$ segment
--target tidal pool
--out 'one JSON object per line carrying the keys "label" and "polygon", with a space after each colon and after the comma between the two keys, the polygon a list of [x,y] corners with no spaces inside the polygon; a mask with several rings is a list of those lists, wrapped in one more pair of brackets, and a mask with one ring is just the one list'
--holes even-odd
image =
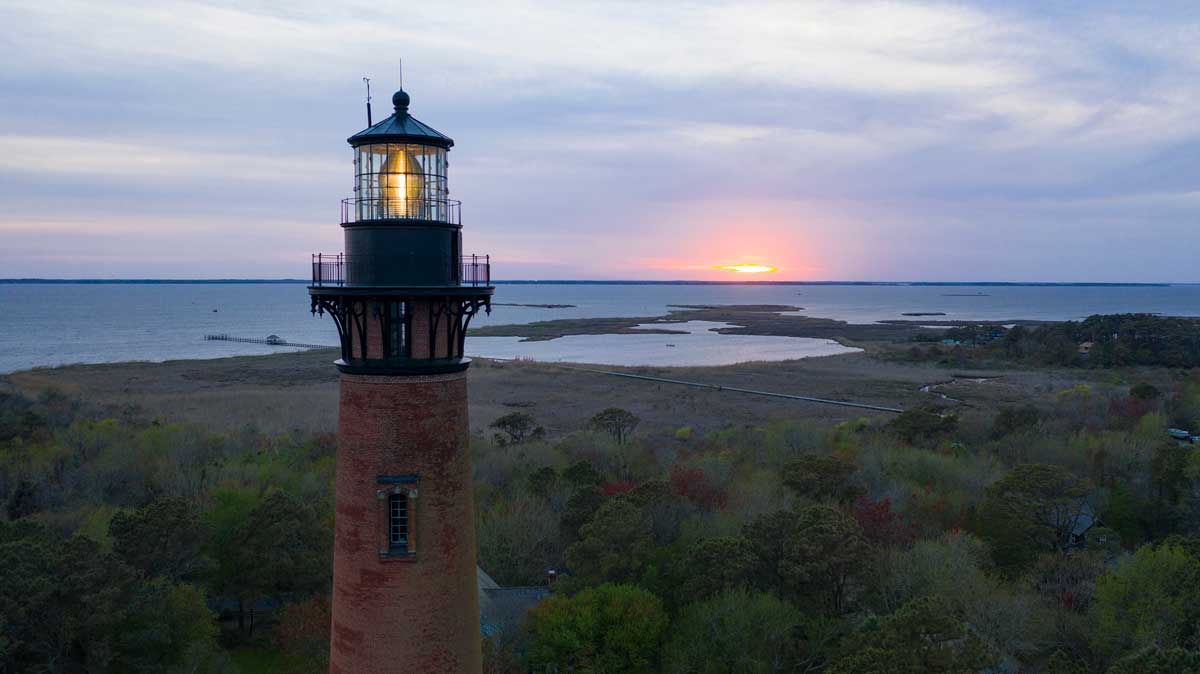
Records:
{"label": "tidal pool", "polygon": [[467,337],[466,349],[469,356],[504,359],[527,359],[550,362],[570,362],[628,366],[717,366],[752,361],[776,361],[851,353],[862,349],[844,346],[829,339],[771,336],[719,334],[715,330],[735,326],[726,323],[706,321],[691,321],[684,323],[660,323],[639,325],[636,329],[665,329],[685,331],[686,334],[631,334],[571,335],[543,341],[524,341],[519,337]]}

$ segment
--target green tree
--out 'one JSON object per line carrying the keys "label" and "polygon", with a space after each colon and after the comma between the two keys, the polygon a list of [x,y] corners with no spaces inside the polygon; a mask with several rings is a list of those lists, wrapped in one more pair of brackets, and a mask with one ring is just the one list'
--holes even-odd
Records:
{"label": "green tree", "polygon": [[754,576],[757,586],[767,590],[783,590],[795,595],[821,597],[830,609],[838,613],[845,607],[852,581],[865,567],[869,552],[869,546],[855,520],[838,509],[823,505],[813,505],[796,512],[780,511],[758,517],[743,529],[750,549],[757,558]]}
{"label": "green tree", "polygon": [[849,478],[856,471],[856,466],[851,462],[836,456],[818,456],[808,455],[784,466],[781,472],[782,483],[800,496],[815,500],[851,500],[857,493],[848,483]]}
{"label": "green tree", "polygon": [[1034,405],[1025,404],[1018,406],[1003,406],[993,421],[991,432],[992,438],[999,438],[1013,433],[1030,429],[1037,425],[1043,417],[1042,411]]}
{"label": "green tree", "polygon": [[802,625],[802,615],[795,607],[771,594],[751,592],[743,588],[730,590],[711,598],[686,607],[672,625],[671,638],[664,648],[664,671],[694,674],[781,674],[798,671],[796,633]]}
{"label": "green tree", "polygon": [[561,559],[562,549],[559,542],[559,529],[557,520],[550,508],[542,500],[524,497],[495,504],[489,508],[478,511],[476,515],[476,529],[479,565],[502,585],[537,585],[544,582],[547,570]]}
{"label": "green tree", "polygon": [[912,443],[934,439],[952,433],[957,427],[958,420],[956,415],[947,411],[946,407],[935,405],[919,405],[900,414],[888,424],[888,428],[907,442]]}
{"label": "green tree", "polygon": [[217,645],[218,626],[211,610],[207,607],[203,591],[189,584],[173,585],[162,578],[137,583],[135,601],[121,624],[112,671],[127,674],[143,674],[207,672],[219,672],[229,667],[226,658]]}
{"label": "green tree", "polygon": [[1141,382],[1131,387],[1129,393],[1131,397],[1142,400],[1154,400],[1159,398],[1162,394],[1160,390],[1153,385],[1146,382]]}
{"label": "green tree", "polygon": [[829,506],[817,505],[799,511],[798,529],[795,535],[785,542],[780,567],[780,573],[788,587],[798,594],[822,597],[829,608],[836,613],[845,608],[852,582],[864,568],[869,554],[869,547],[857,522],[842,511]]}
{"label": "green tree", "polygon": [[1177,647],[1165,649],[1157,647],[1152,647],[1126,657],[1107,670],[1107,674],[1194,674],[1200,671],[1200,653]]}
{"label": "green tree", "polygon": [[604,584],[598,587],[585,590],[571,597],[555,595],[530,611],[529,622],[530,643],[528,657],[534,671],[556,671],[577,674],[650,674],[657,671],[659,649],[668,624],[661,600],[649,592],[633,586]]}
{"label": "green tree", "polygon": [[571,485],[577,489],[583,489],[600,485],[603,481],[603,477],[596,469],[590,461],[584,460],[579,460],[563,471],[563,478]]}
{"label": "green tree", "polygon": [[927,597],[910,603],[884,620],[877,630],[864,636],[862,646],[825,671],[829,674],[973,674],[997,664],[997,658],[980,638],[974,634],[952,610],[937,598]]}
{"label": "green tree", "polygon": [[591,418],[589,425],[597,430],[601,430],[609,434],[617,444],[622,444],[627,441],[640,422],[639,418],[629,411],[615,407],[610,407],[598,413]]}
{"label": "green tree", "polygon": [[16,486],[9,495],[6,505],[6,514],[10,520],[16,520],[39,512],[43,508],[41,490],[33,481],[22,479],[17,482]]}
{"label": "green tree", "polygon": [[981,535],[992,544],[997,563],[1011,571],[1027,567],[1041,551],[1067,551],[1082,519],[1090,516],[1091,509],[1088,503],[1091,488],[1088,482],[1075,476],[1061,466],[1045,464],[1021,464],[989,488],[981,510]]}
{"label": "green tree", "polygon": [[[261,597],[290,593],[311,593],[324,588],[328,584],[331,573],[329,542],[333,535],[313,508],[306,503],[281,491],[273,491],[255,504],[243,494],[227,493],[218,515],[211,519],[219,523],[214,529],[212,555],[217,562],[216,585],[220,590],[237,598],[239,603],[239,626],[245,628],[246,607]],[[250,609],[248,634],[253,634],[254,612]],[[252,507],[239,518],[230,516],[239,515],[252,503]]]}
{"label": "green tree", "polygon": [[1200,561],[1182,548],[1171,546],[1146,546],[1139,548],[1133,557],[1098,579],[1091,613],[1095,623],[1093,633],[1096,650],[1113,656],[1148,647],[1172,648],[1184,645],[1187,640],[1195,635],[1195,625],[1200,616]]}
{"label": "green tree", "polygon": [[581,527],[587,523],[606,500],[600,490],[594,487],[580,489],[569,498],[560,517],[560,533],[563,544],[568,546],[578,540]]}
{"label": "green tree", "polygon": [[556,470],[551,466],[544,466],[527,475],[526,481],[526,488],[528,492],[537,497],[543,499],[549,498],[558,482],[559,476]]}
{"label": "green tree", "polygon": [[756,563],[752,577],[754,584],[759,588],[770,591],[780,591],[784,585],[784,579],[780,572],[780,566],[784,556],[786,543],[798,534],[799,528],[799,517],[794,511],[783,510],[758,516],[743,527],[743,536],[756,559]]}
{"label": "green tree", "polygon": [[697,541],[687,548],[676,572],[680,604],[706,599],[724,591],[747,584],[757,560],[748,543],[740,537],[716,537]]}
{"label": "green tree", "polygon": [[78,536],[65,540],[40,526],[20,524],[0,524],[0,658],[0,672],[93,672],[101,674],[220,672],[224,661],[215,647],[216,625],[200,591],[189,585],[175,585],[162,578],[147,581],[114,554],[102,552],[94,541]]}
{"label": "green tree", "polygon": [[183,499],[166,497],[158,499],[135,511],[117,513],[109,523],[109,532],[114,552],[130,566],[143,572],[147,577],[162,576],[175,582],[194,578],[207,568],[209,562],[202,552],[207,540],[207,531],[196,508]]}
{"label": "green tree", "polygon": [[531,415],[521,412],[513,412],[497,418],[488,426],[498,432],[493,436],[497,444],[501,446],[523,443],[528,440],[538,439],[544,436],[545,432],[544,428],[538,425],[536,421]]}
{"label": "green tree", "polygon": [[567,549],[566,562],[573,575],[570,580],[573,586],[593,586],[608,582],[633,582],[637,579],[651,550],[653,541],[650,518],[639,508],[623,499],[609,499],[597,510],[591,520],[580,529],[580,539]]}

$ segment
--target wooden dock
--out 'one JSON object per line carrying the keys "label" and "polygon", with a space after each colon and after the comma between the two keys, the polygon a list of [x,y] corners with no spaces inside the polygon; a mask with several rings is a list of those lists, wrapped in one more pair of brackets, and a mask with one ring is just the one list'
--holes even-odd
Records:
{"label": "wooden dock", "polygon": [[274,337],[262,338],[241,337],[233,336],[226,334],[207,334],[203,336],[205,341],[219,341],[291,347],[306,349],[316,349],[339,348],[332,345],[326,345],[299,343],[291,342]]}

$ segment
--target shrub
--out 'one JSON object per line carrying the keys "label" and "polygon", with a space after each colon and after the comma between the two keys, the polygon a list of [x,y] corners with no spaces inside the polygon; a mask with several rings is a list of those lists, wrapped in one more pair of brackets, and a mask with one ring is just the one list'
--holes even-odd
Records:
{"label": "shrub", "polygon": [[668,624],[661,600],[649,592],[633,586],[605,584],[596,588],[586,589],[572,597],[554,596],[531,610],[529,617],[529,631],[531,639],[528,655],[530,664],[535,671],[551,671],[591,673],[651,674],[657,670],[659,647]]}
{"label": "shrub", "polygon": [[734,589],[686,607],[672,625],[671,638],[664,648],[664,672],[703,672],[776,673],[799,671],[793,667],[797,653],[794,645],[795,633],[802,625],[802,615],[795,607],[771,594],[752,592],[745,589]]}

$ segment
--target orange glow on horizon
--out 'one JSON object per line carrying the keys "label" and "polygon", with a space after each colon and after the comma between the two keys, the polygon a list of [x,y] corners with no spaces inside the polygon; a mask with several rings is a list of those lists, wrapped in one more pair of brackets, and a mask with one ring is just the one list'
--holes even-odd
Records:
{"label": "orange glow on horizon", "polygon": [[714,269],[743,273],[755,274],[760,273],[772,273],[778,271],[778,267],[755,264],[736,264],[734,265],[720,265],[714,266]]}

